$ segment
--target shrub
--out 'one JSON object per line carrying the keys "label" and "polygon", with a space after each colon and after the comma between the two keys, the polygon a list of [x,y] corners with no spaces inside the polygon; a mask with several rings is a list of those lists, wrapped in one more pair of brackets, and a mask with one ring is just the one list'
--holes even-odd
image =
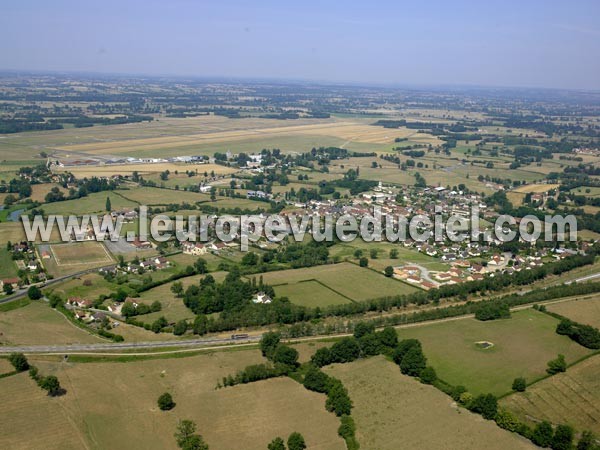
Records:
{"label": "shrub", "polygon": [[16,371],[21,372],[28,370],[30,366],[27,359],[23,353],[11,353],[8,359],[15,369]]}
{"label": "shrub", "polygon": [[525,378],[521,377],[517,377],[519,378],[515,378],[512,385],[512,389],[515,391],[519,392],[523,392],[526,390],[527,384]]}
{"label": "shrub", "polygon": [[551,425],[548,421],[543,421],[537,425],[533,431],[531,438],[532,442],[540,447],[549,447],[552,441],[553,435],[553,430]]}
{"label": "shrub", "polygon": [[170,393],[164,393],[158,398],[157,403],[159,408],[164,411],[170,410],[174,408],[175,404],[172,397]]}
{"label": "shrub", "polygon": [[547,373],[552,374],[554,374],[566,371],[567,367],[564,355],[560,354],[559,354],[557,358],[548,362],[547,366],[548,364]]}
{"label": "shrub", "polygon": [[496,397],[492,394],[482,394],[477,397],[473,400],[469,406],[469,409],[474,412],[481,414],[485,419],[490,420],[494,419],[497,413],[498,406]]}
{"label": "shrub", "polygon": [[433,367],[429,366],[426,366],[420,373],[420,378],[423,383],[428,384],[433,384],[437,379],[437,375]]}

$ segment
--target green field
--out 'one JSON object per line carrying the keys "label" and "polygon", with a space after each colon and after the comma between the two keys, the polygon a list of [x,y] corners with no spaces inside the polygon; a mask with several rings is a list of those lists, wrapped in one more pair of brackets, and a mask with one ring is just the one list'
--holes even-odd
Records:
{"label": "green field", "polygon": [[[262,274],[265,283],[275,287],[276,293],[278,286],[285,285],[284,290],[292,302],[299,303],[305,302],[305,290],[300,286],[297,295],[295,287],[306,281],[316,281],[330,290],[334,291],[342,297],[355,301],[360,301],[384,296],[405,294],[415,292],[416,288],[385,276],[367,268],[362,268],[352,263],[342,263],[337,264],[271,272]],[[329,295],[324,291],[323,301],[329,301]]]}
{"label": "green field", "polygon": [[12,259],[11,253],[7,250],[5,245],[0,246],[0,279],[11,278],[17,276],[17,269]]}
{"label": "green field", "polygon": [[311,280],[288,284],[279,285],[275,287],[275,292],[278,297],[289,297],[294,303],[299,305],[313,308],[347,303],[351,301],[347,298],[328,288],[317,281]]}
{"label": "green field", "polygon": [[42,208],[46,214],[65,215],[73,214],[74,215],[79,215],[97,213],[105,213],[106,197],[110,198],[112,210],[118,210],[124,208],[134,208],[138,206],[137,202],[130,201],[125,199],[121,196],[114,192],[108,191],[104,192],[92,193],[85,197],[77,199],[44,204]]}
{"label": "green field", "polygon": [[600,328],[600,295],[589,298],[579,298],[564,302],[553,304],[548,306],[548,310],[561,315],[577,322]]}
{"label": "green field", "polygon": [[[572,363],[584,356],[590,354],[590,350],[584,348],[567,337],[556,334],[555,329],[559,321],[548,315],[531,309],[513,312],[512,318],[485,322],[474,319],[453,320],[420,326],[405,328],[398,331],[400,338],[418,338],[421,342],[429,364],[435,368],[440,378],[453,385],[462,385],[475,394],[490,392],[499,395],[510,392],[513,380],[517,377],[525,377],[529,382],[546,375],[547,362],[555,357],[560,353],[565,355],[567,363]],[[481,341],[493,342],[494,346],[486,349],[478,348],[475,343]]]}

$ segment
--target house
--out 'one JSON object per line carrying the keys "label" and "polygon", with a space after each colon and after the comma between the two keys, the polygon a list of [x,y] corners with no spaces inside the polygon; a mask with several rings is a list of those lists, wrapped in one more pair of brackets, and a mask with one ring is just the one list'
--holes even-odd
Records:
{"label": "house", "polygon": [[82,308],[87,308],[91,307],[93,303],[92,301],[87,299],[83,299],[79,297],[70,297],[67,302],[72,305],[75,306]]}
{"label": "house", "polygon": [[132,242],[132,245],[136,247],[138,249],[148,249],[152,248],[152,244],[150,242],[146,241],[142,241],[137,238]]}
{"label": "house", "polygon": [[15,277],[13,278],[2,279],[2,286],[7,285],[11,285],[13,289],[17,289],[19,287],[19,283],[20,279]]}
{"label": "house", "polygon": [[207,246],[201,243],[189,242],[186,242],[182,243],[182,249],[184,254],[188,254],[197,256],[200,255],[206,254],[208,250]]}
{"label": "house", "polygon": [[252,299],[253,303],[258,304],[269,304],[273,301],[272,300],[268,295],[263,292],[260,292],[256,294],[256,296]]}

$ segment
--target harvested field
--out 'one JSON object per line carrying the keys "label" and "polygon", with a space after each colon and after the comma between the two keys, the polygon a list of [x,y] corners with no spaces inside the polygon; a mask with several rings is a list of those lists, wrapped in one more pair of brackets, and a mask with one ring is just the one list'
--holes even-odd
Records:
{"label": "harvested field", "polygon": [[600,355],[596,355],[571,367],[565,372],[545,379],[527,388],[526,392],[513,394],[501,400],[501,405],[517,414],[523,420],[534,426],[536,421],[547,420],[555,424],[569,424],[579,431],[590,430],[600,435],[600,376]]}
{"label": "harvested field", "polygon": [[518,449],[532,449],[537,447],[517,435],[501,429],[493,421],[488,421],[461,408],[457,408],[450,397],[431,386],[422,384],[412,378],[402,375],[398,367],[380,356],[347,364],[338,364],[324,368],[325,372],[340,379],[348,389],[350,397],[354,403],[353,415],[357,429],[356,435],[361,447],[366,449],[395,450],[402,448],[451,449],[478,450],[484,448],[489,450]]}
{"label": "harvested field", "polygon": [[[122,363],[115,362],[91,363],[32,361],[43,373],[56,375],[68,393],[64,396],[50,400],[59,407],[51,413],[62,422],[70,424],[75,428],[68,434],[75,436],[81,434],[86,442],[78,447],[122,449],[140,448],[149,449],[177,449],[173,436],[179,419],[191,419],[197,423],[198,429],[212,450],[229,450],[239,448],[246,450],[263,450],[275,436],[287,436],[293,431],[302,432],[310,449],[344,450],[344,442],[336,435],[340,420],[325,410],[325,396],[309,391],[291,379],[281,378],[223,389],[215,390],[216,383],[224,376],[235,372],[248,365],[264,361],[257,350],[245,351],[219,352],[183,358],[150,360]],[[23,411],[41,409],[47,399],[26,375],[18,376],[33,389],[23,390],[18,403]],[[8,443],[28,441],[22,435],[23,423],[19,422],[5,430],[0,437],[0,448],[12,448]],[[177,406],[170,412],[159,411],[155,402],[158,396],[167,391],[172,394]],[[37,435],[51,433],[45,426],[63,430],[41,412],[36,419]],[[0,396],[10,394],[8,379],[0,380]],[[45,448],[61,448],[57,437],[48,437]],[[6,397],[5,403],[15,403],[14,398]]]}
{"label": "harvested field", "polygon": [[600,329],[600,294],[592,298],[587,298],[575,299],[570,301],[553,304],[548,306],[548,310],[580,323],[590,325]]}
{"label": "harvested field", "polygon": [[199,173],[214,171],[216,175],[221,175],[235,173],[235,169],[215,164],[195,164],[173,163],[149,163],[147,164],[122,164],[124,165],[113,164],[94,166],[71,166],[62,168],[62,171],[67,171],[72,173],[78,178],[97,176],[109,177],[115,175],[129,176],[136,170],[140,175],[145,176],[162,172],[168,170],[172,172],[178,171],[183,173],[187,170],[193,171],[198,170]]}
{"label": "harvested field", "polygon": [[52,309],[44,301],[38,301],[10,311],[0,313],[0,345],[42,345],[50,343],[55,344],[98,343],[105,341],[77,327],[70,322],[60,313]]}

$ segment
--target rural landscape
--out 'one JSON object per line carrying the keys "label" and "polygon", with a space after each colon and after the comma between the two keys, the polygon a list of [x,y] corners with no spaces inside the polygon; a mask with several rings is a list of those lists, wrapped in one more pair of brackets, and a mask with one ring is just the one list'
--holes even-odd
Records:
{"label": "rural landscape", "polygon": [[[600,86],[498,87],[491,81],[407,85],[399,72],[388,82],[343,82],[260,76],[232,71],[213,54],[227,76],[140,74],[124,63],[113,70],[29,70],[0,63],[0,408],[0,449],[358,450],[437,449],[511,449],[600,450]],[[362,231],[358,239],[338,231],[326,239],[328,220],[346,225],[349,217]],[[387,223],[396,216],[410,221],[410,236],[393,239]],[[286,222],[280,239],[271,238],[267,225],[274,215]],[[243,36],[261,32],[260,21],[244,27],[234,48],[244,49]],[[465,240],[454,239],[450,223],[469,222]],[[28,233],[31,224],[57,221],[47,233]],[[249,218],[255,223],[250,240],[240,227]],[[376,214],[386,219],[385,235],[377,234]],[[158,22],[178,26],[167,10]],[[299,239],[294,226],[312,219]],[[333,27],[344,32],[359,15]],[[580,35],[597,37],[597,30],[580,29]],[[547,221],[552,217],[566,218],[567,226]],[[423,234],[444,221],[441,233]],[[108,50],[98,51],[94,58],[113,57]],[[228,240],[218,223],[227,218]],[[147,230],[162,223],[161,233]]]}

